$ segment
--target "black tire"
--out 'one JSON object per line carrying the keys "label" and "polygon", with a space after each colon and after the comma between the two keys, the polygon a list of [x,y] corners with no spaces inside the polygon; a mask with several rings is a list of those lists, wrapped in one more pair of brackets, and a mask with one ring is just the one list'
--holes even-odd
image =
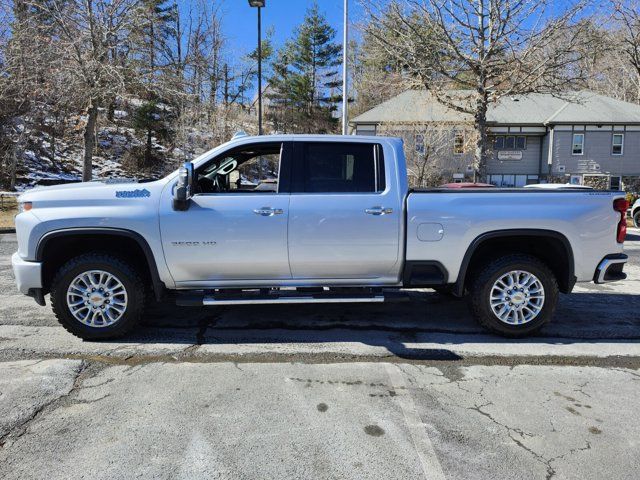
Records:
{"label": "black tire", "polygon": [[[528,336],[538,331],[552,319],[557,303],[559,294],[557,281],[554,274],[545,264],[535,257],[523,254],[512,254],[489,261],[477,270],[469,285],[469,295],[468,300],[472,314],[481,326],[493,332],[506,337],[516,338]],[[498,318],[491,308],[490,301],[491,290],[495,282],[505,274],[516,270],[528,272],[536,276],[542,284],[545,296],[542,308],[535,318],[526,323],[514,325],[504,322]]]}
{"label": "black tire", "polygon": [[[122,337],[132,330],[139,322],[143,312],[145,303],[145,291],[143,282],[138,272],[126,261],[118,257],[103,253],[86,253],[70,260],[57,271],[52,281],[51,288],[51,301],[53,311],[61,325],[72,334],[84,340],[104,340]],[[101,270],[109,273],[117,277],[124,287],[128,296],[126,309],[122,317],[112,324],[104,327],[96,327],[87,325],[76,319],[71,312],[66,299],[68,288],[72,281],[81,273],[90,270]]]}
{"label": "black tire", "polygon": [[640,228],[640,209],[636,211],[633,216],[633,223],[636,228]]}

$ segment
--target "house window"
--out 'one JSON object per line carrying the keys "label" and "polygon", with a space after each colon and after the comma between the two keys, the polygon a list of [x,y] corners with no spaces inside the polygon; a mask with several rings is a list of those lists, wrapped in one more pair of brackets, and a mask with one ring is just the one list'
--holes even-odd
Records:
{"label": "house window", "polygon": [[624,139],[624,134],[620,133],[618,134],[613,134],[612,141],[612,155],[622,155],[623,153]]}
{"label": "house window", "polygon": [[539,179],[538,175],[520,175],[498,174],[488,175],[489,184],[490,183],[498,187],[507,188],[522,187],[529,184],[535,184],[539,183]]}
{"label": "house window", "polygon": [[619,176],[614,176],[610,177],[610,190],[621,190],[621,177]]}
{"label": "house window", "polygon": [[376,134],[376,125],[357,125],[356,128],[356,134],[358,135],[375,136]]}
{"label": "house window", "polygon": [[513,149],[522,150],[526,150],[527,140],[526,136],[496,136],[495,138],[494,145],[496,150],[515,150]]}
{"label": "house window", "polygon": [[505,136],[504,148],[507,149],[514,149],[515,147],[515,137],[513,136],[507,136],[506,138]]}
{"label": "house window", "polygon": [[464,137],[463,133],[456,133],[455,136],[454,140],[453,153],[456,155],[460,155],[464,154]]}
{"label": "house window", "polygon": [[584,134],[578,133],[574,134],[573,133],[572,150],[572,155],[583,155],[584,151]]}

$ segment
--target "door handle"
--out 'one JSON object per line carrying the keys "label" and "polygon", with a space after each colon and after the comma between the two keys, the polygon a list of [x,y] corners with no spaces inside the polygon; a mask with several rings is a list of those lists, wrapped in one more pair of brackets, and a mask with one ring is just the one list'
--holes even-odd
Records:
{"label": "door handle", "polygon": [[379,216],[387,214],[391,214],[394,210],[391,208],[386,208],[379,206],[369,208],[365,209],[365,213],[371,215]]}
{"label": "door handle", "polygon": [[284,213],[283,209],[268,207],[261,207],[263,208],[254,209],[253,212],[258,215],[264,216],[268,216],[279,215]]}

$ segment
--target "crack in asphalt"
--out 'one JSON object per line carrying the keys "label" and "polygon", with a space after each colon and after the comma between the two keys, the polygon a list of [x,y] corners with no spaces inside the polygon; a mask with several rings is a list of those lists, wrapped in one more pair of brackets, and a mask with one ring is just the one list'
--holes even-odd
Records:
{"label": "crack in asphalt", "polygon": [[[499,384],[505,377],[496,377],[492,382],[487,378],[466,378],[459,372],[457,366],[446,365],[437,367],[440,372],[439,377],[447,379],[446,385],[452,385],[469,395],[478,397],[482,403],[466,407],[456,402],[439,402],[443,405],[474,411],[486,418],[492,423],[505,430],[508,437],[517,447],[525,451],[546,468],[546,480],[550,480],[556,476],[557,472],[553,463],[564,459],[568,456],[578,452],[591,449],[591,443],[585,439],[585,446],[573,448],[560,455],[548,458],[526,444],[524,440],[541,436],[527,431],[522,428],[504,423],[495,418],[485,407],[495,406],[495,403],[488,399],[485,394],[485,389],[492,383],[497,388]],[[584,391],[590,381],[586,381],[572,386],[574,391],[579,392],[586,397],[592,397]],[[479,388],[465,389],[460,383],[471,382],[480,382]],[[556,396],[569,400],[576,401],[572,397],[568,397],[555,391]],[[552,433],[557,431],[553,421],[549,418]],[[511,366],[507,376],[514,372],[514,366]],[[551,399],[550,395],[546,401]],[[447,397],[452,398],[448,393]],[[617,367],[612,369],[619,370]]]}
{"label": "crack in asphalt", "polygon": [[209,328],[215,327],[215,326],[222,316],[224,309],[221,309],[217,314],[208,316],[201,319],[198,323],[198,330],[196,333],[195,343],[185,348],[178,356],[178,358],[187,357],[194,354],[206,341],[206,333]]}
{"label": "crack in asphalt", "polygon": [[89,365],[86,361],[82,361],[79,366],[75,374],[74,380],[70,389],[67,393],[55,398],[45,403],[38,408],[28,417],[22,422],[14,427],[7,433],[0,438],[0,448],[4,448],[9,440],[13,444],[21,437],[26,434],[31,424],[35,422],[47,412],[55,409],[60,402],[69,397],[77,390],[84,379],[82,374],[87,370]]}
{"label": "crack in asphalt", "polygon": [[[553,463],[564,459],[568,456],[580,451],[591,450],[591,443],[585,439],[585,446],[570,449],[561,455],[548,458],[525,444],[523,440],[526,438],[533,438],[539,435],[524,431],[523,429],[505,424],[496,419],[488,412],[482,409],[495,404],[485,397],[484,392],[487,382],[482,379],[478,379],[484,384],[476,394],[487,403],[466,408],[480,414],[489,419],[490,421],[506,430],[508,436],[513,443],[533,456],[538,461],[544,465],[546,469],[546,480],[550,480],[558,473],[552,464]],[[582,389],[588,382],[578,386]],[[556,427],[551,423],[554,432]],[[496,377],[496,386],[499,379]],[[521,438],[517,439],[516,433]],[[465,390],[470,393],[472,392]]]}
{"label": "crack in asphalt", "polygon": [[575,385],[579,388],[576,388],[572,391],[578,392],[584,396],[588,398],[592,398],[590,394],[587,394],[584,390],[590,382],[589,381],[585,381],[584,383]]}
{"label": "crack in asphalt", "polygon": [[613,370],[620,371],[624,373],[627,373],[635,377],[640,378],[640,372],[638,372],[638,373],[623,369],[619,368],[612,368]]}

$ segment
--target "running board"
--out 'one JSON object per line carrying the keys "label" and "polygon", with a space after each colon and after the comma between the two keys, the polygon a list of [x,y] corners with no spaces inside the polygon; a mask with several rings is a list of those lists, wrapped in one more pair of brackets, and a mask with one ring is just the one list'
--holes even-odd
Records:
{"label": "running board", "polygon": [[231,297],[223,295],[201,294],[183,294],[178,296],[175,303],[179,306],[212,306],[245,305],[288,304],[300,304],[323,303],[327,304],[344,303],[376,303],[406,301],[409,299],[407,295],[399,292],[385,292],[384,294],[362,295],[347,296],[343,295],[320,294],[318,295],[281,295],[273,294],[258,296],[240,295]]}
{"label": "running board", "polygon": [[248,305],[271,304],[296,304],[319,303],[369,303],[384,302],[386,298],[382,295],[377,296],[365,297],[317,297],[309,296],[287,297],[262,298],[244,299],[223,299],[212,296],[204,296],[202,302],[203,306],[222,305],[230,305],[241,304]]}

